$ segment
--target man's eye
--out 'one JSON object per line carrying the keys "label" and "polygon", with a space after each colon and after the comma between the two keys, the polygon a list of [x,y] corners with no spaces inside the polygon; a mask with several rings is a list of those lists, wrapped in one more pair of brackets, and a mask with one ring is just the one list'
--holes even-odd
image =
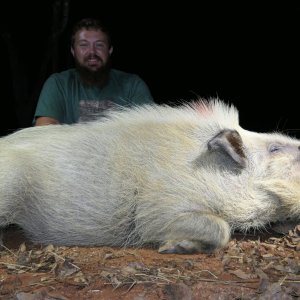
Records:
{"label": "man's eye", "polygon": [[102,48],[106,46],[103,44],[96,44],[97,49],[98,48]]}

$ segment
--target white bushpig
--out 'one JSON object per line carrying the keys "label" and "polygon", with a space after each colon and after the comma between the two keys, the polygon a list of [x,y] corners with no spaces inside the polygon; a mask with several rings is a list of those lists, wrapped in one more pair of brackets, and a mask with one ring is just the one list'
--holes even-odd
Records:
{"label": "white bushpig", "polygon": [[91,245],[131,246],[158,245],[160,253],[174,253],[211,252],[227,244],[234,230],[246,231],[252,228],[263,228],[271,222],[282,221],[288,218],[298,220],[300,215],[300,140],[278,133],[258,133],[245,130],[240,127],[236,108],[217,99],[201,100],[177,107],[161,105],[150,105],[111,112],[107,118],[83,124],[43,126],[23,129],[0,139],[0,227],[10,224],[18,224],[33,242],[60,245]]}

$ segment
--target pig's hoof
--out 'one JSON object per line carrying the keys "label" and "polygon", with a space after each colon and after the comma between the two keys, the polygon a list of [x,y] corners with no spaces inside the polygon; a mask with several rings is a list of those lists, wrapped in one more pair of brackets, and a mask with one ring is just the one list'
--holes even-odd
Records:
{"label": "pig's hoof", "polygon": [[202,252],[203,253],[210,253],[214,251],[215,247],[212,245],[204,244],[199,241],[189,240],[166,240],[168,241],[163,242],[160,247],[159,246],[158,252],[164,254],[172,253],[175,254],[189,254]]}

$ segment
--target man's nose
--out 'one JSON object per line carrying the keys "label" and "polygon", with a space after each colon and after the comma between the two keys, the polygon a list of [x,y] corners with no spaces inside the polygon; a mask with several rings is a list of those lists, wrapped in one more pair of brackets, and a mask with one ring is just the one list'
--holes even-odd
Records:
{"label": "man's nose", "polygon": [[96,48],[95,45],[91,44],[88,49],[89,53],[94,54],[96,52]]}
{"label": "man's nose", "polygon": [[95,49],[94,46],[91,46],[90,49],[90,53],[93,53],[91,54],[95,53]]}

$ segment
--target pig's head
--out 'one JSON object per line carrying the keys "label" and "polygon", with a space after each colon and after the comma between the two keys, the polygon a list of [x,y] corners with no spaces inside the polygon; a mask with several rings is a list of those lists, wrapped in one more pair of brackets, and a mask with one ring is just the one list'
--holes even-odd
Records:
{"label": "pig's head", "polygon": [[276,216],[281,221],[288,218],[296,219],[300,219],[300,141],[279,133],[259,133],[247,131],[241,128],[233,130],[226,129],[222,130],[208,141],[208,150],[211,156],[218,157],[218,160],[232,173],[236,173],[237,176],[246,176],[245,185],[251,182],[260,193],[266,195],[264,199],[273,203],[277,203]]}

